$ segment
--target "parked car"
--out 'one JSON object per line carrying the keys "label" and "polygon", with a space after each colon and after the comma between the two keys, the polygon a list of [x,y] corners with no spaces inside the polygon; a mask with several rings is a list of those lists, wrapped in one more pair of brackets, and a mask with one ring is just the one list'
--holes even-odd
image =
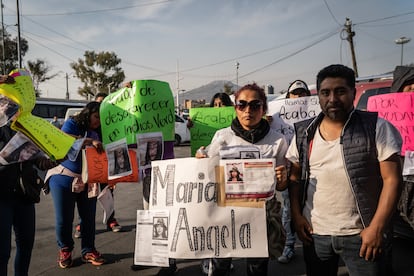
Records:
{"label": "parked car", "polygon": [[[358,79],[355,85],[356,89],[356,93],[354,101],[354,105],[356,109],[362,110],[366,110],[367,106],[368,98],[371,96],[389,93],[391,88],[392,80],[391,76],[387,75],[384,75],[385,79],[366,78],[362,78]],[[315,85],[311,90],[311,95],[317,94]]]}
{"label": "parked car", "polygon": [[187,127],[187,120],[186,120],[182,117],[176,114],[175,117],[175,140],[174,145],[177,146],[184,142],[189,142],[190,140],[190,131]]}
{"label": "parked car", "polygon": [[366,110],[367,106],[368,99],[371,95],[372,96],[389,93],[391,92],[390,89],[391,89],[392,79],[386,79],[388,80],[383,80],[368,82],[357,82],[356,85],[356,94],[354,102],[356,109],[365,110]]}

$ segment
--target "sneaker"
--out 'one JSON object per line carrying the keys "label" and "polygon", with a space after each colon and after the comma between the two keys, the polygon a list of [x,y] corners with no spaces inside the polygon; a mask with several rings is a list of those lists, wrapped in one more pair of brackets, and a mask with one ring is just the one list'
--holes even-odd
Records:
{"label": "sneaker", "polygon": [[295,255],[295,253],[294,248],[290,247],[291,246],[286,246],[283,251],[282,255],[278,258],[278,262],[284,264],[288,264]]}
{"label": "sneaker", "polygon": [[74,237],[77,238],[81,238],[81,233],[80,224],[77,224],[75,228],[75,230]]}
{"label": "sneaker", "polygon": [[114,218],[114,220],[110,222],[107,226],[108,230],[112,230],[112,232],[120,232],[122,230],[122,226],[118,224],[118,223]]}
{"label": "sneaker", "polygon": [[93,265],[97,266],[101,265],[105,263],[105,261],[101,254],[96,250],[91,251],[93,252],[89,252],[83,255],[82,256],[82,261],[88,263],[86,262],[90,262]]}
{"label": "sneaker", "polygon": [[71,250],[67,247],[63,247],[65,248],[60,249],[58,255],[58,261],[59,267],[64,268],[62,269],[69,268],[72,264]]}

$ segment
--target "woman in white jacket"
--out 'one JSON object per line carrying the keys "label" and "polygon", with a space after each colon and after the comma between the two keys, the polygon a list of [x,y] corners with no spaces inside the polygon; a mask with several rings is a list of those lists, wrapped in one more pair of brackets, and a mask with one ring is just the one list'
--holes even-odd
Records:
{"label": "woman in white jacket", "polygon": [[[237,149],[248,148],[249,152],[253,151],[252,155],[256,158],[274,158],[276,165],[275,173],[277,181],[276,190],[284,190],[287,186],[287,176],[285,156],[288,146],[284,136],[271,129],[268,122],[264,119],[267,109],[267,100],[263,89],[254,83],[245,85],[235,93],[235,103],[236,117],[233,121],[230,127],[222,129],[216,132],[210,145],[205,149],[202,147],[196,154],[196,158],[211,157],[221,155],[220,158],[226,158],[226,152],[233,152],[231,148]],[[285,236],[280,217],[280,205],[275,196],[266,202],[266,213],[269,255],[272,259],[278,257],[282,252],[285,240]],[[268,258],[249,258],[247,261],[247,275],[267,275]],[[231,259],[222,259],[217,265],[212,275],[229,275]]]}

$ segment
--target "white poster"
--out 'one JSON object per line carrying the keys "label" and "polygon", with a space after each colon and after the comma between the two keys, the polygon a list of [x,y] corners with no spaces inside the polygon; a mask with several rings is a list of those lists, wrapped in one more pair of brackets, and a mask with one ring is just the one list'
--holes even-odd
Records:
{"label": "white poster", "polygon": [[284,135],[289,143],[293,137],[294,133],[294,128],[293,124],[297,122],[312,118],[318,115],[321,111],[317,94],[312,96],[288,99],[275,100],[268,103],[268,114],[272,116],[273,118],[271,125],[272,128],[277,130],[280,133]]}
{"label": "white poster", "polygon": [[170,258],[177,258],[192,259],[213,257],[217,258],[228,257],[268,257],[265,208],[235,207],[217,207],[217,184],[215,178],[215,167],[219,165],[219,158],[206,158],[202,159],[188,158],[167,160],[157,161],[152,161],[152,178],[150,200],[150,210],[161,210],[168,209],[170,213],[168,236],[168,250]]}
{"label": "white poster", "polygon": [[276,185],[275,170],[275,159],[225,159],[220,161],[220,166],[224,166],[225,180],[225,190],[226,198],[261,198],[268,199],[272,198],[275,192]]}
{"label": "white poster", "polygon": [[169,267],[168,254],[168,236],[169,214],[168,210],[138,210],[137,213],[136,238],[134,260],[134,265]]}

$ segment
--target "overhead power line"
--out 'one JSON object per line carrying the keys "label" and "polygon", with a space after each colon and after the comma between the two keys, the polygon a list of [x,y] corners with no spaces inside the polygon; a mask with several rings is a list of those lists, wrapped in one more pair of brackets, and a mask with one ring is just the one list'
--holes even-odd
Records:
{"label": "overhead power line", "polygon": [[54,13],[34,14],[25,14],[25,16],[38,16],[36,17],[45,16],[57,16],[78,15],[84,15],[98,13],[103,13],[121,10],[123,10],[141,7],[145,6],[149,6],[163,4],[165,3],[175,1],[173,0],[163,0],[163,1],[144,3],[133,5],[118,7],[114,8],[100,9],[85,11],[64,12],[60,13]]}
{"label": "overhead power line", "polygon": [[253,74],[263,70],[289,58],[294,56],[324,41],[336,34],[338,33],[338,30],[333,31],[335,32],[331,32],[326,35],[320,39],[319,39],[300,49],[290,54],[280,58],[271,63],[259,68],[245,74],[241,76],[238,77],[241,78],[242,78]]}
{"label": "overhead power line", "polygon": [[339,26],[341,26],[341,24],[334,15],[329,6],[326,0],[324,0],[325,5],[327,8],[330,14],[333,19],[337,24]]}

